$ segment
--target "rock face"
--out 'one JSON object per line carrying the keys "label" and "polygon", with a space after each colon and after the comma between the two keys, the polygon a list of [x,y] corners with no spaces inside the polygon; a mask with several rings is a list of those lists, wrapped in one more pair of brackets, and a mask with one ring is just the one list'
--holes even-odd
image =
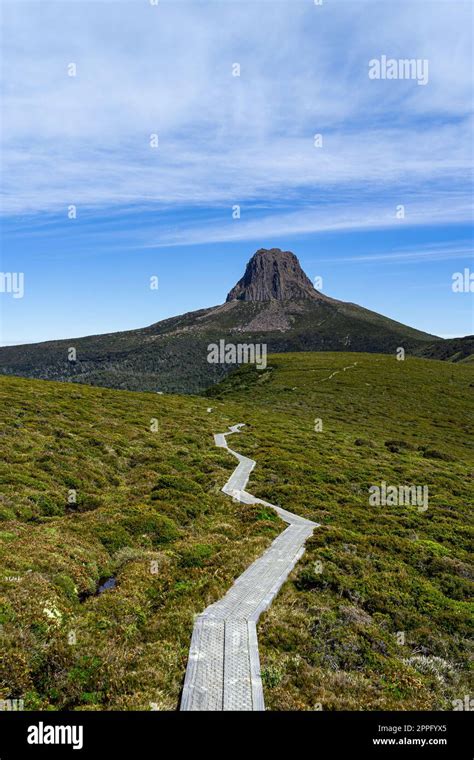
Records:
{"label": "rock face", "polygon": [[292,252],[276,248],[272,249],[259,249],[248,262],[244,275],[227,295],[227,302],[236,300],[257,302],[261,301],[282,300],[321,299],[325,298],[318,292],[302,269],[297,258]]}

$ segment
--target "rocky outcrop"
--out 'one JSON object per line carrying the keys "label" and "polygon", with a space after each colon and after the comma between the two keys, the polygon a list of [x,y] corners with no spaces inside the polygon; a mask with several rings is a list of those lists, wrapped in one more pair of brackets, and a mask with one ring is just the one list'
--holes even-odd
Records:
{"label": "rocky outcrop", "polygon": [[229,293],[226,300],[228,302],[236,300],[247,301],[296,300],[325,298],[314,287],[311,281],[303,271],[296,256],[291,252],[276,248],[272,249],[259,249],[248,262],[244,275]]}

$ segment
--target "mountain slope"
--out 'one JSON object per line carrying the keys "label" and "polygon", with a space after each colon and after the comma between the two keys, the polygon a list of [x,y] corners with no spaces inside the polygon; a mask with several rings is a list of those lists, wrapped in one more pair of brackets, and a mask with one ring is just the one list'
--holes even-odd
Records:
{"label": "mountain slope", "polygon": [[417,352],[418,356],[427,358],[436,359],[457,363],[465,363],[474,361],[474,335],[464,337],[447,339],[424,345]]}
{"label": "mountain slope", "polygon": [[[209,364],[208,359],[208,346],[221,340],[236,343],[267,344],[268,352],[345,350],[392,353],[401,345],[408,351],[415,352],[436,338],[353,304],[332,299],[316,291],[300,267],[294,254],[274,249],[267,251],[262,249],[253,256],[241,281],[230,291],[225,304],[167,319],[142,329],[123,332],[35,344],[0,348],[0,369],[2,373],[45,379],[68,381],[133,390],[159,390],[184,393],[200,392],[222,378],[234,367],[224,364]],[[78,354],[75,362],[68,361],[68,350],[73,346]]]}

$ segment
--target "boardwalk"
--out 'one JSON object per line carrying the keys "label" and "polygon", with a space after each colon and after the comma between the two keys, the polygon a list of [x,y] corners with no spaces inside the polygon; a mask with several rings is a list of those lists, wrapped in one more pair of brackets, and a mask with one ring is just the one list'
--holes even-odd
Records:
{"label": "boardwalk", "polygon": [[259,662],[256,623],[260,615],[269,605],[304,551],[304,543],[312,533],[317,524],[255,497],[244,490],[256,462],[228,448],[226,436],[240,431],[241,424],[229,428],[230,433],[214,435],[216,445],[226,449],[238,460],[239,464],[223,488],[224,493],[245,504],[263,504],[273,508],[289,526],[276,538],[268,549],[240,576],[222,599],[207,608],[196,620],[192,637],[180,710],[236,711],[241,710],[264,710],[264,704]]}

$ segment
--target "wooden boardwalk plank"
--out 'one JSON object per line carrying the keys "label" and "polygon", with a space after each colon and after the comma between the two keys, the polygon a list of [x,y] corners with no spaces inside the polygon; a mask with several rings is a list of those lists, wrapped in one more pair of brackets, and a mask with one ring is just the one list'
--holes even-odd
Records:
{"label": "wooden boardwalk plank", "polygon": [[216,445],[226,449],[240,462],[221,491],[244,504],[261,503],[274,509],[289,526],[276,538],[268,549],[239,576],[223,598],[210,606],[197,619],[194,626],[180,709],[185,710],[235,711],[240,710],[265,710],[259,660],[256,623],[261,613],[267,609],[304,551],[304,543],[312,533],[317,524],[263,500],[258,499],[244,490],[256,462],[230,449],[227,444],[226,436],[240,431],[241,424],[230,427],[230,433],[214,435]]}

